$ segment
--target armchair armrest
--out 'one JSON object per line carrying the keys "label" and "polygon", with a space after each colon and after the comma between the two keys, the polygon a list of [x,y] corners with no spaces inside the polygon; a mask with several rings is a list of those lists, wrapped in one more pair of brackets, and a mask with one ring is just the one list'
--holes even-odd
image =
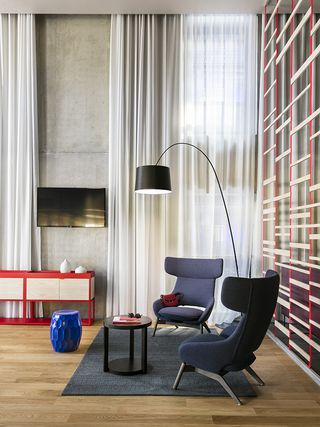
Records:
{"label": "armchair armrest", "polygon": [[157,299],[159,300],[154,301],[153,306],[153,310],[155,315],[158,317],[158,313],[161,308],[163,308],[163,306],[161,300],[162,299]]}
{"label": "armchair armrest", "polygon": [[189,365],[215,373],[220,373],[222,369],[232,361],[234,346],[234,341],[230,339],[225,339],[219,336],[209,334],[204,336],[209,340],[206,342],[200,342],[196,340],[203,339],[203,335],[194,339],[187,340],[180,345],[179,350],[179,356],[181,361]]}
{"label": "armchair armrest", "polygon": [[209,302],[209,303],[206,308],[203,312],[199,319],[199,322],[205,322],[209,317],[212,311],[214,304],[214,298],[212,298]]}

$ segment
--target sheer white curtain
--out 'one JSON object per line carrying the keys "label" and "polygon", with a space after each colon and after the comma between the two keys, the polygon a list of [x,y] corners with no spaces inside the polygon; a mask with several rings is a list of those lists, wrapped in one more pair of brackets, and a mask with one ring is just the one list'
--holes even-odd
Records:
{"label": "sheer white curtain", "polygon": [[[136,310],[152,315],[152,303],[160,294],[171,290],[173,281],[163,273],[164,256],[207,257],[221,257],[225,260],[224,275],[236,274],[229,232],[221,199],[213,174],[206,160],[197,150],[182,146],[172,148],[160,162],[171,167],[173,193],[168,196],[143,196],[134,194],[135,166],[155,163],[163,150],[174,142],[189,142],[196,145],[208,154],[215,165],[223,187],[234,233],[241,275],[248,275],[253,248],[253,214],[255,206],[255,161],[257,53],[257,18],[253,16],[113,16],[111,30],[109,194],[109,253],[107,305],[108,313]],[[231,321],[236,314],[225,309],[220,302],[221,279],[217,284],[214,322]]]}
{"label": "sheer white curtain", "polygon": [[[36,227],[36,191],[38,180],[38,148],[36,70],[35,19],[33,15],[8,15],[0,14],[0,21],[0,234],[1,238],[0,253],[0,269],[40,269],[40,256],[39,233]],[[0,308],[0,315],[7,317],[17,317],[22,314],[18,303],[1,303]]]}
{"label": "sheer white curtain", "polygon": [[[253,223],[255,207],[256,153],[257,93],[257,17],[252,15],[234,16],[211,15],[213,16],[187,16],[185,20],[185,67],[184,112],[181,138],[197,145],[207,153],[215,166],[221,182],[230,215],[238,258],[240,275],[249,276],[253,247]],[[199,153],[193,152],[186,163],[184,176],[180,176],[179,189],[184,192],[182,209],[191,212],[193,217],[188,225],[189,230],[193,229],[194,234],[189,242],[190,254],[201,256],[223,257],[224,261],[224,276],[235,275],[234,261],[230,236],[222,201],[212,172],[204,160],[199,158]],[[226,310],[220,300],[220,292],[223,278],[218,281],[216,288],[216,302],[213,320],[218,323],[232,320],[235,314]],[[183,184],[187,179],[187,175],[191,169],[197,174],[192,178],[197,188],[188,188]]]}
{"label": "sheer white curtain", "polygon": [[137,310],[152,315],[152,302],[159,297],[160,290],[164,292],[165,280],[163,265],[167,245],[166,238],[166,198],[135,196],[134,190],[136,165],[152,163],[171,142],[179,139],[181,76],[182,16],[146,15],[113,15],[111,19],[109,106],[109,174],[108,261],[107,314]]}

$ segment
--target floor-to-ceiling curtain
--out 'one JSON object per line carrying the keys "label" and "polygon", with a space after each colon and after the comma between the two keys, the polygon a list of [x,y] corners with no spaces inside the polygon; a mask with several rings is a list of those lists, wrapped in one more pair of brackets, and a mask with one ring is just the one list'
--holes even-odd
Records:
{"label": "floor-to-ceiling curtain", "polygon": [[[257,250],[252,239],[255,204],[256,159],[257,109],[257,54],[258,24],[257,17],[253,15],[227,16],[215,15],[187,16],[185,20],[184,111],[182,129],[182,138],[195,144],[204,150],[212,160],[220,178],[231,219],[239,265],[240,275],[248,277],[251,268],[252,252]],[[183,158],[186,169],[181,177],[181,168],[176,168],[177,178],[186,182],[190,169],[197,173],[192,179],[195,187],[190,192],[190,187],[179,183],[179,191],[183,191],[181,210],[192,212],[193,217],[188,228],[193,230],[192,242],[183,243],[193,256],[205,256],[222,257],[224,261],[224,277],[236,274],[229,230],[224,209],[215,178],[204,159],[200,159],[198,153],[192,152],[188,160]],[[234,315],[225,309],[220,300],[220,291],[223,278],[217,282],[215,310],[213,319],[217,322],[230,321]]]}
{"label": "floor-to-ceiling curtain", "polygon": [[166,254],[166,198],[144,197],[136,197],[134,192],[135,170],[138,164],[152,163],[171,142],[179,138],[179,121],[182,77],[181,78],[182,16],[146,15],[113,15],[111,19],[109,107],[109,166],[108,265],[107,314],[136,310],[151,314],[152,300],[156,299],[165,282],[163,267],[163,261]]}
{"label": "floor-to-ceiling curtain", "polygon": [[[222,257],[225,262],[224,275],[235,274],[231,242],[222,202],[214,176],[204,157],[190,147],[173,147],[161,161],[171,167],[173,192],[170,196],[143,196],[134,194],[135,166],[155,163],[162,151],[174,142],[190,142],[208,153],[216,167],[227,200],[242,275],[248,275],[252,256],[253,213],[255,206],[255,161],[257,54],[257,18],[253,16],[113,16],[111,26],[110,71],[109,232],[107,314],[137,310],[152,315],[152,302],[162,293],[170,291],[173,281],[164,274],[163,265],[165,256],[209,257]],[[214,322],[230,321],[235,315],[224,308],[220,302],[221,279],[217,284]]]}
{"label": "floor-to-ceiling curtain", "polygon": [[[37,103],[36,66],[35,19],[34,15],[11,15],[1,14],[0,19],[0,234],[1,238],[0,251],[0,269],[39,269],[40,262],[39,232],[36,227],[36,191],[38,180],[38,148]],[[14,317],[21,315],[21,307],[16,303],[6,303],[1,305],[1,316]]]}

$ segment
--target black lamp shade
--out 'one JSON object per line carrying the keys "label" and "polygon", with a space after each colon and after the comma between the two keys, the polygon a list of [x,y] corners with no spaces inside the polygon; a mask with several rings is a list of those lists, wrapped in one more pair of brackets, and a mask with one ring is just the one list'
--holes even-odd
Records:
{"label": "black lamp shade", "polygon": [[171,186],[170,171],[169,167],[164,166],[152,165],[144,165],[136,168],[136,175],[135,192],[145,194],[165,194],[171,192]]}

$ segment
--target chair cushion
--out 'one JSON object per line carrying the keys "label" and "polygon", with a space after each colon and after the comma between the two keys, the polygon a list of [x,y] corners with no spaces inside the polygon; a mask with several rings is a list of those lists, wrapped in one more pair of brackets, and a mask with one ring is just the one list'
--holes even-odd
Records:
{"label": "chair cushion", "polygon": [[233,334],[237,327],[238,327],[239,323],[234,323],[222,330],[224,331],[221,332],[221,336],[225,338],[227,338]]}
{"label": "chair cushion", "polygon": [[202,315],[203,311],[204,310],[189,307],[185,307],[179,306],[177,307],[166,307],[159,310],[158,315],[162,318],[168,320],[175,321],[195,321]]}
{"label": "chair cushion", "polygon": [[182,342],[178,350],[180,360],[188,365],[190,365],[214,373],[220,373],[224,366],[232,361],[232,344],[229,340],[224,338],[219,335],[209,334],[205,334],[201,335],[198,335]]}

